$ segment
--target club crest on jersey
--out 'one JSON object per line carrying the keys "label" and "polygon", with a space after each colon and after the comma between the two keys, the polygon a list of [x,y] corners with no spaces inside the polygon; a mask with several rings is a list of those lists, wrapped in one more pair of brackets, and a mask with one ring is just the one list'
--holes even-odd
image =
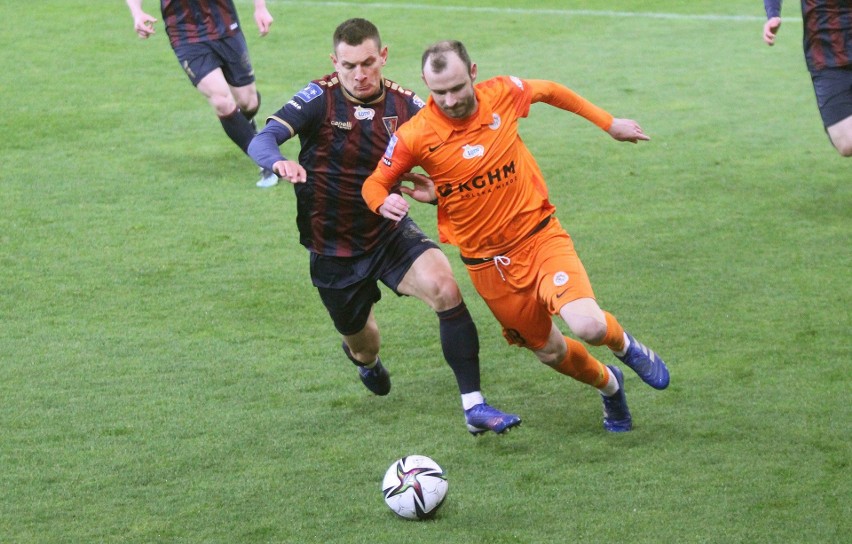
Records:
{"label": "club crest on jersey", "polygon": [[398,124],[398,116],[393,116],[391,117],[383,117],[382,120],[385,127],[389,135],[393,135],[397,128]]}
{"label": "club crest on jersey", "polygon": [[480,145],[464,145],[463,148],[463,153],[462,155],[464,159],[472,159],[478,157],[484,156],[485,150],[484,146]]}
{"label": "club crest on jersey", "polygon": [[500,116],[496,113],[493,113],[492,122],[488,127],[493,130],[497,130],[500,126],[501,124],[501,120]]}
{"label": "club crest on jersey", "polygon": [[354,115],[356,119],[361,121],[366,120],[370,121],[374,119],[375,115],[375,110],[370,108],[365,108],[361,106],[355,106],[355,111]]}
{"label": "club crest on jersey", "polygon": [[315,83],[312,82],[298,93],[296,96],[300,98],[305,102],[309,102],[315,98],[322,95],[323,91],[321,87]]}
{"label": "club crest on jersey", "polygon": [[566,284],[569,279],[569,275],[563,271],[559,271],[554,275],[553,282],[555,286],[560,287]]}

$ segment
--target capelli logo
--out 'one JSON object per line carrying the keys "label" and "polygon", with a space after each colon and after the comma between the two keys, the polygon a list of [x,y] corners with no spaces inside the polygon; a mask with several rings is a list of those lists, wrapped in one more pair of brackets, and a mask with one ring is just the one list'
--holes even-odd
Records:
{"label": "capelli logo", "polygon": [[478,157],[484,156],[485,150],[484,146],[480,145],[464,145],[463,148],[463,155],[462,155],[464,159],[472,159]]}

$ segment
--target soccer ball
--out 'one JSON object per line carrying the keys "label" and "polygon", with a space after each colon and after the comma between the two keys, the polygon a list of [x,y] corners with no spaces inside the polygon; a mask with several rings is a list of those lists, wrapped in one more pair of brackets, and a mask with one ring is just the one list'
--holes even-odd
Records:
{"label": "soccer ball", "polygon": [[443,470],[435,461],[428,457],[420,455],[410,455],[397,460],[390,465],[383,479],[382,488],[385,501],[391,510],[401,517],[408,519],[424,519],[432,517],[443,503],[448,490],[448,484]]}

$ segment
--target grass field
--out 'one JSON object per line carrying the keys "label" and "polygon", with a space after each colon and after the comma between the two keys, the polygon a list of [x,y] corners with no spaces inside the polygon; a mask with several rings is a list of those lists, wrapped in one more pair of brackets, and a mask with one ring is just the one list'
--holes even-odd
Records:
{"label": "grass field", "polygon": [[[309,80],[329,72],[330,32],[344,18],[364,15],[378,24],[391,54],[385,74],[427,96],[419,78],[419,54],[428,43],[454,37],[466,42],[483,78],[498,74],[559,80],[620,117],[636,118],[653,140],[636,146],[616,143],[581,118],[538,104],[522,124],[524,137],[545,172],[559,216],[574,238],[602,305],[669,362],[673,385],[658,393],[627,372],[626,389],[636,426],[632,433],[611,435],[602,431],[599,395],[539,365],[531,353],[506,346],[496,323],[474,291],[453,248],[446,247],[481,335],[483,387],[491,403],[524,416],[524,426],[508,435],[472,438],[465,430],[453,377],[440,356],[436,319],[423,303],[386,294],[376,311],[395,388],[385,399],[369,395],[340,351],[338,338],[308,279],[307,254],[297,241],[291,188],[255,189],[256,169],[225,137],[209,108],[180,71],[160,25],[152,40],[139,41],[122,1],[43,0],[4,3],[0,87],[4,103],[0,135],[0,542],[19,543],[480,543],[623,542],[646,543],[841,543],[852,535],[850,422],[852,163],[834,152],[822,129],[801,51],[801,27],[796,2],[785,3],[785,23],[774,49],[761,43],[762,4],[754,1],[485,1],[267,2],[276,20],[270,36],[258,38],[249,0],[237,0],[263,95],[261,118],[272,113]],[[384,506],[379,487],[391,461],[411,452],[431,456],[447,470],[451,490],[436,521],[400,521]],[[412,212],[425,231],[435,233],[434,208],[422,205]],[[604,350],[592,348],[604,362],[615,362]]]}

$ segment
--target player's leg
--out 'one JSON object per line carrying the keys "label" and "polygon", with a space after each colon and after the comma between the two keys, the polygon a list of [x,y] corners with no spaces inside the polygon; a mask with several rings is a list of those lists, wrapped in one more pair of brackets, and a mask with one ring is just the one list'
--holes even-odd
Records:
{"label": "player's leg", "polygon": [[626,400],[622,373],[617,367],[604,365],[593,357],[582,343],[564,336],[554,322],[547,344],[534,352],[539,359],[559,372],[598,389],[601,396],[604,408],[603,426],[608,432],[625,432],[632,429],[632,418]]}
{"label": "player's leg", "polygon": [[[224,130],[231,140],[245,153],[257,130],[254,118],[259,108],[260,96],[256,88],[255,78],[244,36],[240,34],[207,43],[209,51],[206,62],[217,67],[199,81],[196,86],[214,109]],[[257,184],[262,187],[269,187],[278,183],[278,178],[272,172],[261,169],[261,179]]]}
{"label": "player's leg", "polygon": [[[260,106],[261,97],[254,82],[249,84],[237,87],[232,86],[230,89],[236,103],[237,109],[240,113],[248,122],[252,130],[252,139],[257,132],[257,126],[255,118]],[[260,168],[260,178],[256,185],[262,188],[271,187],[278,184],[279,180],[278,176],[272,171]],[[241,126],[245,124],[238,121]]]}
{"label": "player's leg", "polygon": [[371,310],[366,324],[361,330],[353,334],[346,334],[342,335],[343,340],[342,347],[345,354],[359,368],[359,376],[363,384],[371,391],[377,395],[387,395],[390,391],[391,384],[389,374],[382,364],[378,354],[380,346],[380,333],[372,310]]}
{"label": "player's leg", "polygon": [[[517,415],[504,413],[487,404],[481,391],[478,331],[464,302],[446,255],[411,221],[401,227],[405,230],[396,239],[395,257],[389,258],[389,263],[398,263],[384,275],[383,280],[398,293],[416,297],[428,304],[436,313],[439,323],[439,332],[443,356],[455,375],[470,432],[476,435],[489,430],[499,434],[521,423],[521,419]],[[404,273],[396,284],[400,272]]]}
{"label": "player's leg", "polygon": [[[550,310],[538,300],[535,289],[536,281],[530,282],[525,290],[519,285],[510,285],[493,264],[468,268],[474,285],[503,327],[503,334],[510,344],[528,348],[544,363],[560,373],[592,386],[599,390],[603,398],[605,411],[604,426],[609,431],[618,432],[630,430],[632,422],[623,389],[623,378],[619,377],[617,369],[608,368],[591,356],[582,343],[564,336],[552,320]],[[519,259],[505,266],[514,268],[511,273],[507,270],[505,276],[521,277],[517,268],[530,264]]]}
{"label": "player's leg", "polygon": [[578,338],[594,346],[605,345],[623,362],[631,368],[647,383],[656,389],[664,389],[669,384],[669,374],[665,364],[653,351],[649,350],[626,333],[615,317],[601,309],[595,299],[590,280],[569,236],[555,220],[541,233],[533,269],[539,272],[538,297],[552,314],[558,314]]}
{"label": "player's leg", "polygon": [[390,378],[378,355],[381,341],[379,329],[373,313],[373,306],[381,299],[381,293],[375,280],[361,277],[357,263],[350,260],[337,259],[311,253],[311,278],[318,291],[322,301],[342,339],[342,348],[347,358],[358,367],[359,377],[368,389],[378,395],[387,395],[391,387]]}
{"label": "player's leg", "polygon": [[176,47],[174,51],[181,66],[193,85],[206,99],[218,117],[226,133],[244,153],[254,135],[254,131],[249,122],[240,114],[229,84],[222,70],[223,61],[217,50],[216,42],[205,42]]}
{"label": "player's leg", "polygon": [[215,112],[225,132],[234,143],[245,153],[256,132],[248,119],[244,116],[239,108],[221,69],[217,68],[199,81],[197,88],[205,97]]}

